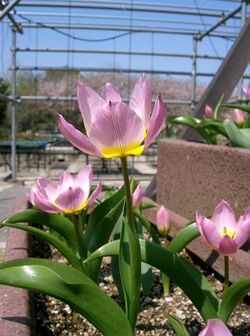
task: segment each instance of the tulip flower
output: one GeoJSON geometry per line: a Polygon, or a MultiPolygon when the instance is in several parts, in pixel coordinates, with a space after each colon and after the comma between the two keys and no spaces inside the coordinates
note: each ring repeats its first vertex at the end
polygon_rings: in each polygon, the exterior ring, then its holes
{"type": "Polygon", "coordinates": [[[90,190],[93,176],[92,167],[89,165],[82,168],[79,173],[75,177],[64,171],[61,174],[58,183],[42,177],[38,177],[34,186],[33,186],[28,194],[28,199],[32,205],[46,212],[71,214],[79,212],[87,206],[93,203],[100,193],[101,191],[100,181],[94,191],[90,196],[90,190]]]}
{"type": "Polygon", "coordinates": [[[246,97],[250,97],[250,80],[247,85],[248,86],[242,86],[242,90],[244,94],[246,97]]]}
{"type": "Polygon", "coordinates": [[[213,111],[211,107],[208,105],[206,105],[204,111],[204,115],[206,118],[211,119],[213,115],[213,111]]]}
{"type": "Polygon", "coordinates": [[[139,205],[143,197],[143,191],[140,183],[139,183],[136,188],[132,196],[132,207],[135,208],[139,205]]]}
{"type": "Polygon", "coordinates": [[[227,202],[223,200],[219,203],[215,209],[211,220],[205,217],[197,211],[196,214],[196,223],[200,233],[207,243],[220,254],[226,256],[236,253],[238,248],[240,248],[246,241],[250,235],[250,208],[247,209],[243,215],[239,218],[238,222],[236,222],[234,213],[231,207],[227,202]]]}
{"type": "Polygon", "coordinates": [[[242,126],[245,120],[245,115],[244,111],[243,111],[239,109],[234,109],[232,113],[232,119],[238,126],[242,126]]]}
{"type": "Polygon", "coordinates": [[[232,336],[232,334],[227,327],[221,320],[217,319],[212,319],[208,320],[206,327],[200,332],[198,336],[232,336]]]}
{"type": "Polygon", "coordinates": [[[68,122],[59,114],[58,117],[58,128],[65,138],[76,147],[85,153],[107,158],[116,157],[122,158],[131,155],[139,155],[146,150],[163,128],[165,121],[165,108],[160,96],[157,97],[152,114],[151,113],[151,107],[152,91],[144,73],[137,81],[128,104],[123,103],[120,94],[110,83],[106,83],[103,96],[98,95],[95,91],[81,83],[78,84],[77,91],[78,104],[83,120],[86,132],[86,135],[81,132],[68,122]]]}
{"type": "Polygon", "coordinates": [[[170,229],[170,221],[169,214],[166,208],[162,205],[161,205],[156,214],[156,220],[155,220],[157,228],[159,232],[162,237],[167,237],[168,233],[170,229]]]}

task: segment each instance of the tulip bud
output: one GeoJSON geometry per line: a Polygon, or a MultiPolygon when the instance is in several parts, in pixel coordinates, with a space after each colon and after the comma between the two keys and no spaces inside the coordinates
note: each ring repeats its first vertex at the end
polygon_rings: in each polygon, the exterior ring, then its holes
{"type": "Polygon", "coordinates": [[[156,225],[159,232],[162,237],[167,237],[168,234],[170,229],[170,223],[169,214],[166,208],[162,205],[161,205],[157,212],[156,217],[156,225]]]}
{"type": "Polygon", "coordinates": [[[132,207],[135,208],[139,205],[143,197],[143,191],[140,183],[139,183],[136,188],[132,196],[132,207]]]}
{"type": "Polygon", "coordinates": [[[232,119],[238,126],[242,126],[245,120],[245,115],[244,111],[243,111],[239,109],[234,109],[232,113],[232,119]]]}
{"type": "Polygon", "coordinates": [[[247,85],[248,86],[242,86],[242,90],[244,95],[249,98],[250,96],[250,80],[247,85]]]}
{"type": "Polygon", "coordinates": [[[211,107],[208,105],[206,105],[204,111],[204,115],[206,118],[211,119],[213,115],[213,111],[211,107]]]}
{"type": "Polygon", "coordinates": [[[225,324],[220,320],[218,319],[212,319],[208,320],[206,327],[202,330],[198,336],[232,336],[232,334],[225,324]]]}

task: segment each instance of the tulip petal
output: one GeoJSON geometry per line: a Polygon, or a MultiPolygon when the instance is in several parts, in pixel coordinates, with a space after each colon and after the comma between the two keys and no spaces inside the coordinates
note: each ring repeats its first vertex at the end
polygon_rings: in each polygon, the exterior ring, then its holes
{"type": "Polygon", "coordinates": [[[143,148],[139,148],[143,140],[143,136],[144,132],[142,120],[124,103],[111,103],[105,104],[92,126],[90,134],[90,140],[104,157],[120,157],[132,154],[137,155],[138,151],[142,151],[143,148]]]}
{"type": "Polygon", "coordinates": [[[247,216],[241,216],[238,221],[237,224],[236,229],[236,233],[234,237],[234,240],[237,245],[238,248],[242,246],[247,240],[250,236],[250,214],[247,216]]]}
{"type": "Polygon", "coordinates": [[[43,195],[49,199],[54,198],[57,193],[58,188],[57,184],[53,181],[50,180],[46,178],[40,177],[38,177],[36,183],[37,189],[38,189],[40,193],[45,194],[43,195]]]}
{"type": "Polygon", "coordinates": [[[143,191],[140,183],[139,183],[136,188],[132,196],[132,204],[133,208],[137,207],[140,203],[143,197],[143,191]]]}
{"type": "Polygon", "coordinates": [[[89,198],[87,202],[87,205],[91,205],[97,198],[101,192],[102,190],[102,186],[100,181],[99,180],[96,188],[93,192],[89,198]]]}
{"type": "Polygon", "coordinates": [[[58,114],[58,127],[60,131],[69,142],[82,151],[88,154],[99,156],[103,156],[101,154],[96,148],[90,141],[87,136],[86,136],[78,130],[71,124],[66,121],[63,117],[62,115],[58,114]]]}
{"type": "Polygon", "coordinates": [[[152,95],[152,91],[148,81],[145,74],[143,74],[143,75],[139,77],[132,92],[129,102],[129,107],[142,119],[144,124],[144,128],[147,129],[149,125],[150,115],[151,115],[152,95]]]}
{"type": "Polygon", "coordinates": [[[114,86],[110,83],[106,83],[104,89],[104,93],[103,97],[106,103],[112,102],[113,103],[118,102],[122,102],[122,100],[120,94],[114,86]]]}
{"type": "Polygon", "coordinates": [[[152,115],[150,119],[150,122],[145,141],[145,145],[144,147],[146,150],[160,132],[162,129],[165,123],[165,118],[166,114],[165,112],[165,108],[160,96],[158,96],[155,103],[154,109],[152,115]]]}
{"type": "Polygon", "coordinates": [[[43,194],[39,192],[37,192],[34,196],[34,200],[35,206],[44,211],[45,212],[54,213],[56,213],[63,212],[59,209],[49,201],[47,197],[43,194]]]}
{"type": "Polygon", "coordinates": [[[207,218],[203,216],[198,212],[196,212],[196,223],[201,235],[203,236],[203,237],[208,243],[212,248],[216,248],[216,247],[221,239],[221,237],[219,233],[217,228],[213,222],[207,218]]]}
{"type": "Polygon", "coordinates": [[[84,123],[87,135],[89,135],[90,130],[92,123],[94,120],[96,115],[99,110],[104,104],[105,103],[104,99],[93,90],[89,87],[88,87],[81,83],[78,83],[77,90],[77,98],[78,104],[84,123]]]}
{"type": "Polygon", "coordinates": [[[71,213],[76,212],[81,210],[85,207],[87,202],[86,197],[83,191],[80,187],[75,187],[77,188],[69,188],[60,193],[54,202],[56,206],[66,213],[71,213]]]}
{"type": "Polygon", "coordinates": [[[217,227],[218,231],[222,231],[225,226],[228,230],[234,231],[236,228],[236,222],[234,212],[230,205],[224,200],[222,200],[215,209],[212,217],[211,220],[215,225],[217,227]]]}
{"type": "Polygon", "coordinates": [[[228,255],[235,254],[237,251],[237,246],[235,241],[234,240],[234,239],[227,235],[224,235],[221,239],[217,246],[216,245],[216,250],[217,250],[219,254],[227,256],[228,255]]]}
{"type": "Polygon", "coordinates": [[[221,320],[217,319],[211,319],[209,320],[208,321],[206,327],[200,332],[198,336],[233,336],[227,327],[221,320]]]}
{"type": "Polygon", "coordinates": [[[78,174],[75,178],[75,185],[81,186],[86,196],[87,198],[90,192],[90,188],[92,183],[93,175],[92,165],[88,165],[86,166],[85,166],[80,170],[78,174]]]}
{"type": "Polygon", "coordinates": [[[73,176],[66,171],[62,171],[59,178],[59,184],[58,182],[59,188],[58,194],[64,191],[69,189],[70,188],[74,188],[75,186],[75,182],[73,176]]]}

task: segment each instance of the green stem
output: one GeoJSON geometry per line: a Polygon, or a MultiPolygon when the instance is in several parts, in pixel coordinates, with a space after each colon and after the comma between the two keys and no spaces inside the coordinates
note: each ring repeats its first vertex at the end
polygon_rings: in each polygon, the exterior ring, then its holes
{"type": "Polygon", "coordinates": [[[229,286],[229,258],[228,256],[224,256],[224,293],[225,293],[229,286]]]}
{"type": "Polygon", "coordinates": [[[84,239],[83,229],[81,217],[79,214],[78,216],[74,213],[72,213],[71,217],[74,225],[76,236],[78,244],[78,248],[79,254],[81,259],[85,259],[87,257],[86,252],[85,244],[84,239]]]}
{"type": "MultiPolygon", "coordinates": [[[[169,295],[170,287],[170,277],[165,274],[166,273],[161,272],[161,279],[163,287],[163,292],[164,296],[168,296],[169,295]]],[[[167,239],[163,241],[166,243],[164,244],[163,242],[162,246],[164,246],[167,250],[168,243],[167,239]]]]}
{"type": "Polygon", "coordinates": [[[126,207],[127,217],[128,223],[133,233],[134,231],[135,233],[134,217],[133,215],[132,200],[130,188],[129,177],[128,173],[126,157],[121,157],[122,172],[123,174],[124,183],[126,198],[126,207]]]}

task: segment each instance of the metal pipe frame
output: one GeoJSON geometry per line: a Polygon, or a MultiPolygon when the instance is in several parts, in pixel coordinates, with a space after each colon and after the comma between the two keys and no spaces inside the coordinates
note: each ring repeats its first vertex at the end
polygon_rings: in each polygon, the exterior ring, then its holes
{"type": "Polygon", "coordinates": [[[191,100],[191,109],[194,110],[196,103],[196,94],[197,76],[197,45],[198,43],[197,36],[193,36],[193,45],[192,62],[192,83],[191,100]]]}
{"type": "MultiPolygon", "coordinates": [[[[75,53],[83,53],[104,54],[126,55],[132,54],[130,55],[137,56],[148,56],[167,57],[188,58],[193,58],[193,54],[182,54],[174,53],[154,52],[134,51],[116,50],[117,51],[109,50],[85,49],[76,49],[68,50],[70,49],[50,48],[18,48],[17,47],[16,52],[38,52],[45,53],[49,52],[54,53],[66,53],[70,52],[75,53]]],[[[196,58],[204,59],[223,60],[224,58],[225,57],[220,57],[208,55],[202,55],[197,53],[196,58]]]]}
{"type": "Polygon", "coordinates": [[[12,95],[11,110],[11,141],[12,139],[11,146],[11,164],[12,180],[15,181],[16,179],[16,51],[15,53],[16,47],[16,31],[14,28],[12,31],[12,51],[11,49],[12,55],[11,77],[11,91],[12,95]]]}
{"type": "Polygon", "coordinates": [[[7,16],[10,21],[15,28],[19,33],[23,33],[22,30],[21,25],[15,21],[15,20],[11,14],[10,13],[10,12],[12,9],[20,0],[15,0],[13,1],[3,8],[0,6],[1,11],[0,16],[0,21],[2,20],[7,16]]]}
{"type": "MultiPolygon", "coordinates": [[[[171,14],[184,15],[188,15],[201,16],[199,15],[210,17],[215,17],[219,18],[222,12],[227,13],[224,9],[221,10],[213,9],[209,11],[203,11],[202,8],[198,14],[196,7],[190,7],[190,9],[179,6],[177,11],[176,7],[178,6],[174,5],[174,8],[170,8],[161,4],[158,8],[152,5],[151,6],[147,5],[147,6],[138,5],[134,3],[132,7],[130,2],[126,5],[114,3],[113,5],[109,5],[104,2],[100,2],[96,4],[92,3],[92,4],[81,3],[71,3],[70,7],[73,9],[95,9],[110,10],[129,11],[133,10],[133,12],[148,12],[161,13],[165,14],[167,13],[171,14]]],[[[63,3],[62,1],[58,2],[52,1],[45,1],[41,2],[37,1],[33,2],[28,2],[22,1],[19,6],[22,7],[36,7],[59,8],[68,8],[69,6],[68,2],[63,3]]],[[[235,17],[239,19],[241,17],[235,17]]]]}
{"type": "MultiPolygon", "coordinates": [[[[139,74],[143,72],[143,69],[125,69],[127,68],[116,70],[118,69],[110,68],[100,68],[88,67],[84,68],[80,67],[58,67],[36,66],[35,67],[29,66],[16,66],[16,70],[19,71],[53,71],[78,72],[88,72],[121,73],[132,73],[139,74]]],[[[178,71],[168,70],[170,71],[162,70],[148,70],[147,73],[152,74],[177,75],[192,76],[192,72],[178,71]]],[[[214,76],[214,73],[197,72],[197,76],[200,77],[210,77],[214,76]]]]}

